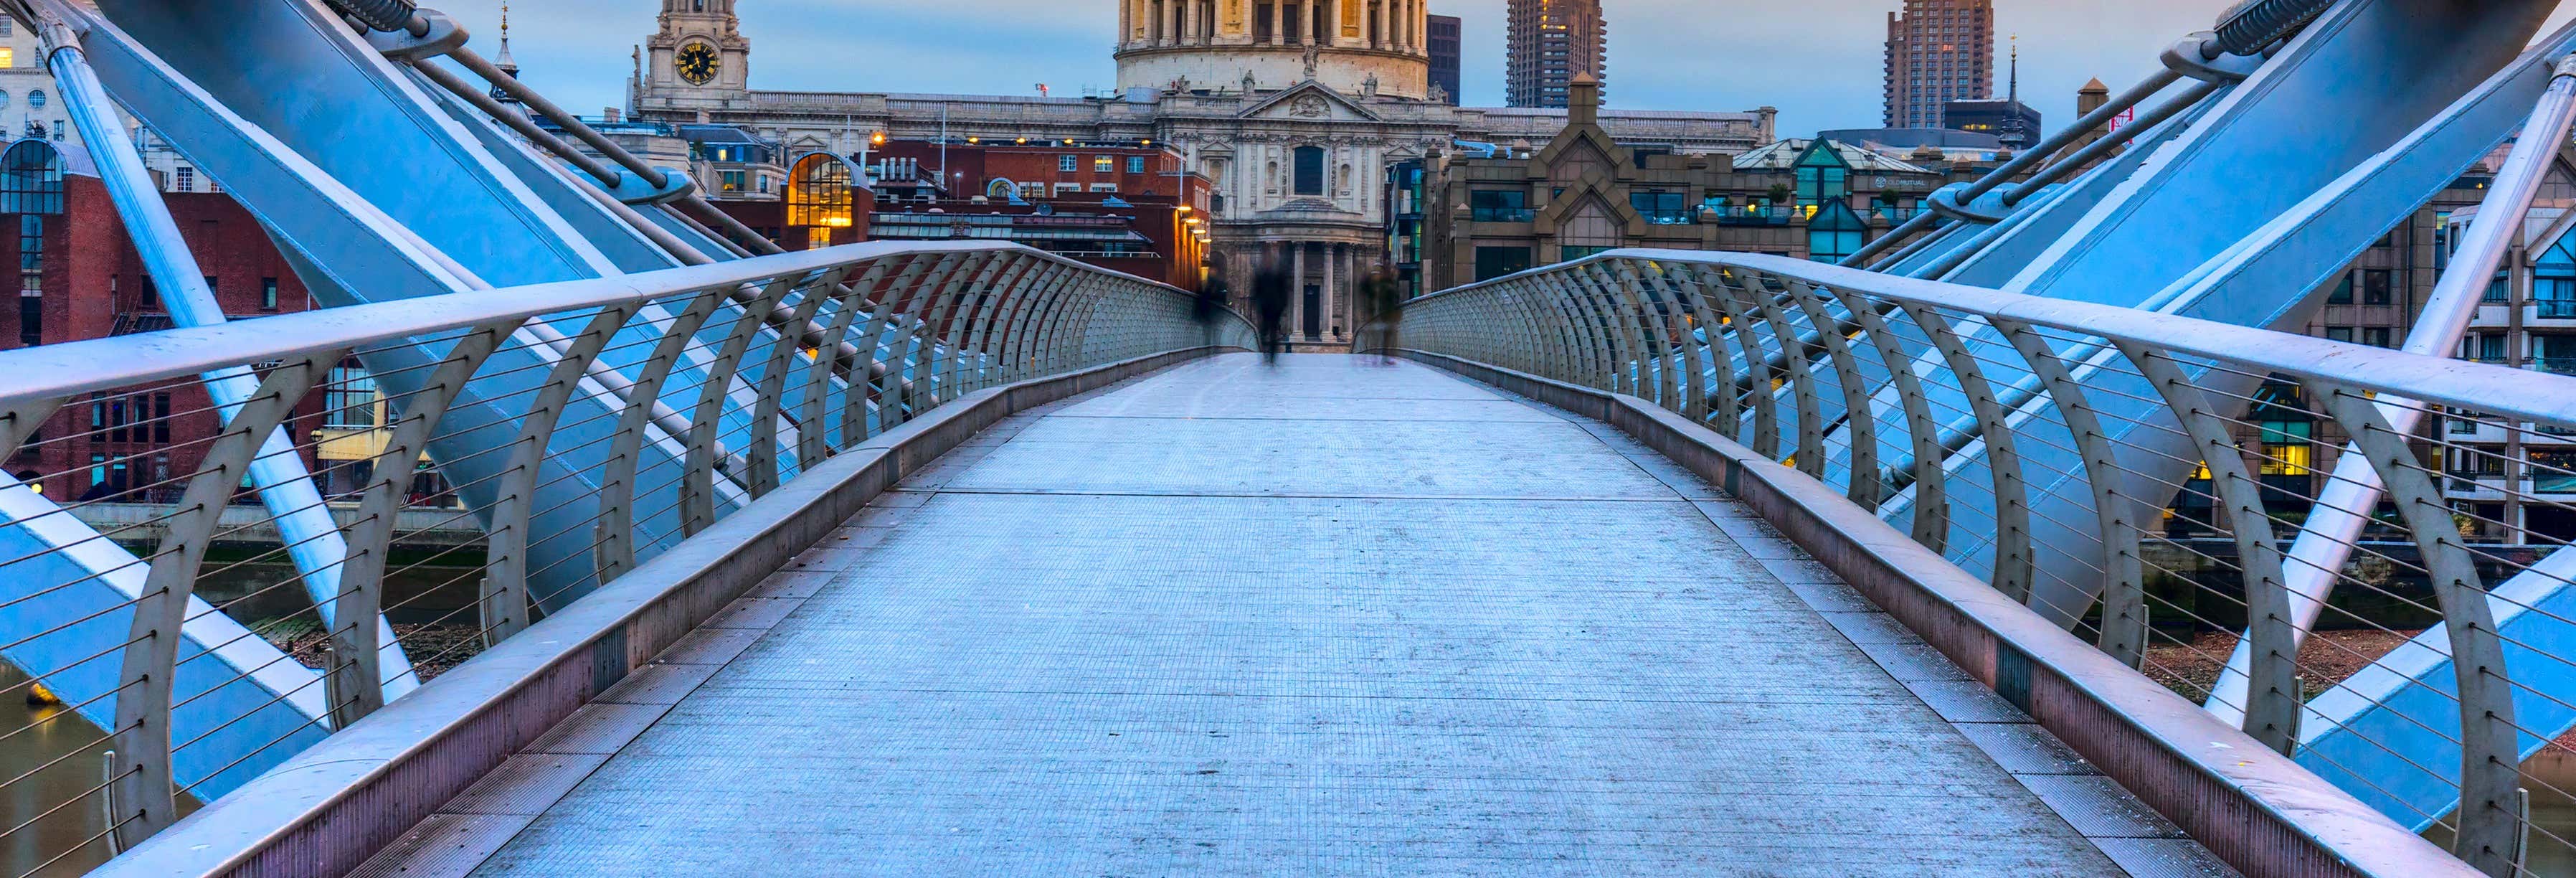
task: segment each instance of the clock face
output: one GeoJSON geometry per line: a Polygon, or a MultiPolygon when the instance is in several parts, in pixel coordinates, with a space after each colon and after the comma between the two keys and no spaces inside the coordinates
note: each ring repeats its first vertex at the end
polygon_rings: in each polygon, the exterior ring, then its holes
{"type": "Polygon", "coordinates": [[[719,57],[714,47],[706,42],[691,42],[681,47],[675,57],[675,68],[680,77],[690,85],[705,85],[716,77],[719,67],[719,57]]]}

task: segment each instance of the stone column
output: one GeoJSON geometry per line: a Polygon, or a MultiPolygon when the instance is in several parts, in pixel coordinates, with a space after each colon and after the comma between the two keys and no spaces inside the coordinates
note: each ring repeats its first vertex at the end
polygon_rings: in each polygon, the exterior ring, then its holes
{"type": "Polygon", "coordinates": [[[1390,49],[1395,43],[1396,32],[1393,20],[1393,9],[1400,0],[1373,0],[1374,11],[1373,15],[1374,27],[1371,37],[1373,47],[1380,49],[1390,49]]]}
{"type": "Polygon", "coordinates": [[[1285,40],[1283,27],[1284,21],[1284,12],[1288,0],[1274,0],[1269,7],[1268,19],[1270,24],[1268,41],[1265,45],[1285,45],[1285,40]]]}
{"type": "Polygon", "coordinates": [[[1294,338],[1301,334],[1304,326],[1304,289],[1306,274],[1306,257],[1307,245],[1303,242],[1292,242],[1287,245],[1292,248],[1291,264],[1292,268],[1289,294],[1290,298],[1289,319],[1286,331],[1289,337],[1294,338]]]}
{"type": "Polygon", "coordinates": [[[1335,304],[1344,297],[1338,295],[1338,284],[1342,277],[1339,273],[1342,245],[1325,243],[1323,255],[1323,276],[1318,304],[1322,314],[1318,327],[1324,339],[1330,339],[1339,311],[1335,304]]]}

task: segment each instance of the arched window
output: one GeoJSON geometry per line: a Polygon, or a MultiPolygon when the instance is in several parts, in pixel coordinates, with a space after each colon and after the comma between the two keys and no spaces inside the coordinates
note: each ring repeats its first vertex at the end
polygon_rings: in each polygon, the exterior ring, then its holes
{"type": "Polygon", "coordinates": [[[1314,146],[1300,146],[1293,151],[1294,171],[1293,192],[1297,195],[1322,195],[1325,191],[1325,149],[1314,146]]]}
{"type": "Polygon", "coordinates": [[[789,175],[785,200],[787,225],[810,228],[809,246],[830,246],[833,230],[852,227],[855,215],[851,165],[839,156],[827,153],[813,153],[796,162],[789,175]]]}
{"type": "Polygon", "coordinates": [[[17,141],[0,154],[0,213],[57,215],[63,212],[63,166],[60,155],[49,142],[33,139],[17,141]]]}

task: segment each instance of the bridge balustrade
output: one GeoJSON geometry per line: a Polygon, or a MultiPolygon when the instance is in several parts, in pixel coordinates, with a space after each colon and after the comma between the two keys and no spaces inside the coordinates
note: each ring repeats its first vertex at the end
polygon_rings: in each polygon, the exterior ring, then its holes
{"type": "Polygon", "coordinates": [[[1250,328],[1229,312],[1203,324],[1183,291],[1015,245],[872,243],[626,276],[365,305],[0,353],[0,458],[84,461],[0,486],[0,652],[19,670],[5,692],[41,704],[0,734],[38,752],[0,779],[11,817],[0,833],[15,874],[98,863],[469,656],[769,495],[827,459],[864,447],[935,408],[1018,382],[1213,345],[1250,346],[1250,328]],[[289,453],[310,461],[349,547],[332,571],[298,571],[277,541],[273,517],[234,504],[252,459],[289,453]],[[198,387],[201,375],[252,373],[261,389],[243,404],[218,410],[198,387]],[[526,413],[512,423],[460,423],[442,416],[467,392],[526,413]],[[337,593],[316,605],[300,586],[321,572],[336,573],[337,593]],[[84,516],[84,510],[147,501],[148,516],[84,516]],[[428,448],[471,450],[427,459],[428,448]]]}
{"type": "Polygon", "coordinates": [[[2531,487],[2572,474],[2552,437],[2576,426],[2576,380],[2496,365],[2441,359],[2171,315],[1909,279],[1760,255],[1626,249],[1415,299],[1370,342],[1635,397],[1703,425],[1790,471],[1817,480],[2012,599],[2220,716],[2408,828],[2424,833],[2490,874],[2576,851],[2576,844],[2525,818],[2533,800],[2567,801],[2570,778],[2535,767],[2574,750],[2559,742],[2576,721],[2570,690],[2576,554],[2552,551],[2576,534],[2576,506],[2531,487]],[[2303,519],[2338,511],[2371,518],[2312,634],[2298,627],[2284,566],[2303,519]],[[2527,477],[2478,502],[2445,496],[2445,470],[2492,458],[2527,477]],[[2365,456],[2388,500],[2355,510],[2329,457],[2334,451],[2365,456]],[[2251,668],[2231,687],[2219,671],[2244,639],[2251,668]]]}

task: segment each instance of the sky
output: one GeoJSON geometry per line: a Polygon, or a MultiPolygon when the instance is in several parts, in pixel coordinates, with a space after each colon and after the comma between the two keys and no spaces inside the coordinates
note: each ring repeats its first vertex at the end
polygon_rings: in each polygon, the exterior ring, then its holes
{"type": "MultiPolygon", "coordinates": [[[[1115,87],[1116,0],[942,0],[932,3],[879,0],[738,0],[754,89],[1032,95],[1043,82],[1059,97],[1115,87]]],[[[1881,120],[1880,82],[1886,14],[1902,0],[1604,0],[1610,27],[1609,102],[1620,108],[1731,111],[1776,106],[1783,136],[1832,128],[1877,127],[1881,120]]],[[[2155,71],[2159,53],[2186,32],[2207,29],[2234,0],[1998,0],[1999,77],[2008,35],[2020,35],[2022,97],[2054,126],[2074,119],[2074,94],[2085,81],[2098,76],[2115,92],[2155,71]]],[[[622,104],[633,48],[653,32],[660,3],[650,0],[520,0],[511,6],[512,45],[524,79],[564,105],[588,115],[622,104]]],[[[1431,0],[1431,11],[1465,18],[1464,100],[1471,105],[1501,105],[1505,0],[1431,0]]],[[[434,5],[463,23],[485,55],[496,51],[501,0],[445,0],[434,5]]],[[[2552,24],[2576,18],[2576,0],[2568,0],[2552,24]]]]}

